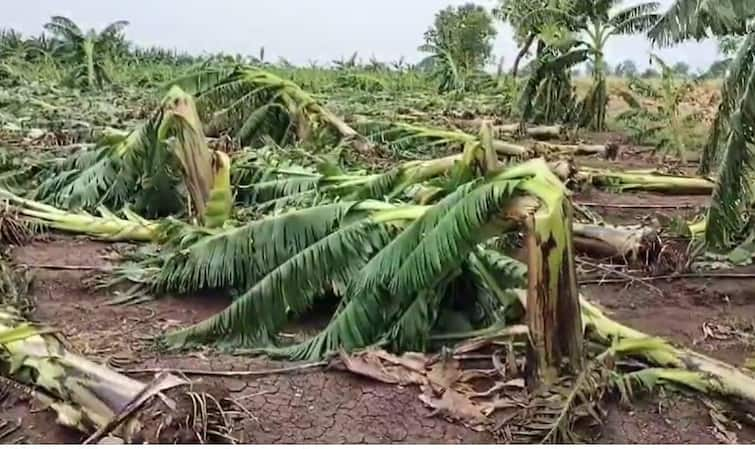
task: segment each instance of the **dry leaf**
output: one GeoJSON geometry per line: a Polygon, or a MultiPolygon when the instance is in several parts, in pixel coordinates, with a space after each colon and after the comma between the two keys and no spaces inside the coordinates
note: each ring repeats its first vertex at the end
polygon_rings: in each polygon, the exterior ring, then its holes
{"type": "Polygon", "coordinates": [[[451,387],[460,377],[461,373],[458,360],[450,359],[452,360],[443,360],[433,365],[427,374],[427,378],[436,390],[440,392],[451,387]]]}
{"type": "Polygon", "coordinates": [[[347,370],[384,383],[405,385],[412,384],[423,384],[428,382],[424,372],[414,370],[419,368],[421,360],[416,357],[409,357],[405,358],[401,357],[393,356],[383,351],[366,351],[353,355],[349,355],[344,352],[340,352],[340,358],[347,370]]]}
{"type": "Polygon", "coordinates": [[[390,373],[387,373],[381,363],[379,358],[369,353],[363,353],[350,356],[341,350],[339,355],[341,360],[348,371],[385,383],[396,384],[400,380],[390,373]]]}
{"type": "Polygon", "coordinates": [[[428,391],[420,395],[420,399],[427,405],[437,411],[445,413],[447,416],[458,419],[473,426],[479,425],[487,422],[487,418],[483,415],[481,407],[473,402],[468,398],[454,390],[449,388],[445,390],[441,398],[431,397],[428,391]]]}

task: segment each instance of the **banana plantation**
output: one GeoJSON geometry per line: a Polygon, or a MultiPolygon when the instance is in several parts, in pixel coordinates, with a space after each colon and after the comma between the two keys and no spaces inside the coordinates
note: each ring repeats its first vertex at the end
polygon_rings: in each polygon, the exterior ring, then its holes
{"type": "Polygon", "coordinates": [[[307,65],[267,61],[264,48],[252,56],[219,54],[199,56],[131,43],[126,20],[89,32],[67,17],[53,16],[35,37],[5,28],[0,35],[0,443],[754,443],[755,437],[755,3],[743,0],[677,0],[669,5],[611,0],[500,0],[492,11],[472,3],[439,11],[431,28],[417,39],[424,58],[415,64],[353,57],[307,65]],[[606,68],[608,41],[621,35],[645,36],[656,50],[710,37],[734,48],[723,76],[708,81],[680,74],[657,53],[645,54],[657,76],[614,78],[606,68]],[[498,23],[513,28],[514,67],[489,70],[498,23]],[[589,76],[574,73],[587,63],[589,76]]]}

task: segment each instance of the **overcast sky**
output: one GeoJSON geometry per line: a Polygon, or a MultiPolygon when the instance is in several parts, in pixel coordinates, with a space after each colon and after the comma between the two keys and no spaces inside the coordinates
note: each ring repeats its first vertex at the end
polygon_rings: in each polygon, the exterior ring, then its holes
{"type": "MultiPolygon", "coordinates": [[[[66,15],[82,26],[100,28],[115,20],[124,19],[131,21],[126,37],[140,44],[155,45],[198,53],[222,51],[230,53],[256,54],[261,46],[265,47],[267,61],[283,57],[297,64],[305,64],[312,60],[323,63],[349,56],[356,50],[365,60],[373,56],[385,61],[396,60],[403,55],[409,61],[417,61],[420,57],[417,48],[436,11],[451,4],[463,4],[465,0],[127,0],[4,0],[0,28],[14,28],[28,34],[38,33],[51,15],[66,15]]],[[[670,62],[685,61],[694,69],[708,67],[717,57],[717,45],[713,42],[686,44],[658,52],[670,62]]],[[[607,56],[608,62],[615,64],[626,59],[634,59],[641,68],[648,65],[649,42],[640,37],[615,37],[608,43],[607,56]]],[[[494,51],[497,57],[504,56],[507,65],[511,64],[516,52],[510,29],[501,25],[494,51]]],[[[491,7],[496,0],[477,0],[476,3],[491,7]]],[[[673,0],[660,0],[665,8],[673,0]]],[[[627,6],[637,0],[626,0],[627,6]]]]}

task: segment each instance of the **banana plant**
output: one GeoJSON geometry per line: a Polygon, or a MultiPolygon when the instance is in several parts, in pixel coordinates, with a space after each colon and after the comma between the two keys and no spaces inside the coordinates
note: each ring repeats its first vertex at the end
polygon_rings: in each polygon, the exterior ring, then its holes
{"type": "Polygon", "coordinates": [[[230,68],[204,68],[172,81],[170,85],[177,85],[196,95],[202,112],[206,115],[213,130],[229,130],[242,143],[260,142],[263,137],[269,137],[278,142],[305,142],[323,131],[334,132],[338,138],[354,145],[357,149],[366,150],[366,144],[356,131],[334,113],[322,105],[308,92],[295,83],[268,71],[249,66],[234,66],[230,68]]]}
{"type": "Polygon", "coordinates": [[[610,38],[617,35],[629,35],[644,32],[658,20],[660,16],[656,12],[659,6],[657,2],[642,3],[621,9],[615,10],[622,2],[621,0],[599,1],[578,1],[575,11],[578,16],[584,16],[584,22],[580,28],[581,35],[587,38],[582,42],[589,50],[591,57],[593,83],[583,100],[581,110],[580,125],[589,128],[594,131],[606,131],[606,109],[608,98],[606,79],[606,66],[604,58],[605,47],[610,38]]]}
{"type": "Polygon", "coordinates": [[[634,137],[643,139],[642,143],[654,145],[656,149],[665,155],[671,153],[684,162],[686,158],[687,146],[687,137],[699,119],[696,114],[683,114],[681,106],[692,90],[695,85],[694,81],[677,79],[672,68],[656,55],[651,54],[651,60],[662,69],[660,83],[652,84],[636,78],[629,82],[629,91],[623,91],[619,94],[630,107],[628,111],[624,112],[618,116],[618,120],[637,126],[639,133],[634,137]]]}
{"type": "Polygon", "coordinates": [[[188,380],[166,373],[147,383],[126,376],[106,366],[91,361],[71,351],[70,346],[58,332],[26,317],[23,311],[29,301],[24,288],[26,281],[4,261],[0,259],[0,375],[5,383],[17,383],[27,389],[35,400],[56,414],[58,424],[81,432],[90,437],[86,442],[97,442],[103,436],[115,437],[121,442],[130,443],[231,442],[231,423],[221,405],[225,398],[211,396],[202,385],[192,385],[188,380]],[[199,413],[198,407],[205,409],[199,413]]]}
{"type": "Polygon", "coordinates": [[[711,36],[747,36],[742,43],[724,83],[721,105],[704,152],[701,171],[706,172],[718,164],[718,177],[706,221],[705,240],[714,249],[725,250],[746,239],[751,230],[747,229],[753,206],[753,168],[755,164],[755,156],[752,147],[755,140],[751,125],[755,112],[755,67],[751,64],[754,45],[752,22],[755,17],[755,3],[745,0],[723,0],[715,3],[702,0],[676,0],[662,17],[648,32],[648,36],[654,43],[663,46],[691,39],[698,39],[711,36]]]}
{"type": "Polygon", "coordinates": [[[99,205],[116,210],[131,204],[135,211],[151,218],[188,211],[188,215],[207,225],[217,226],[230,217],[232,201],[230,182],[230,160],[226,154],[208,148],[193,98],[177,87],[173,87],[163,99],[160,107],[144,122],[129,132],[113,132],[105,135],[94,149],[84,149],[63,161],[37,190],[37,198],[68,209],[95,210],[99,205]]]}
{"type": "Polygon", "coordinates": [[[659,5],[654,2],[643,3],[616,10],[622,2],[618,0],[596,2],[585,0],[550,0],[538,8],[531,2],[504,0],[498,10],[498,15],[513,24],[521,36],[527,36],[524,51],[537,41],[537,52],[535,66],[519,104],[523,122],[529,119],[532,111],[544,110],[543,116],[538,120],[546,122],[577,120],[580,125],[598,131],[605,131],[606,104],[608,100],[604,56],[604,49],[609,39],[616,35],[640,33],[650,27],[659,17],[655,12],[659,5]],[[574,101],[571,97],[571,82],[568,73],[572,67],[587,60],[591,61],[593,83],[579,106],[579,114],[571,113],[572,107],[558,107],[574,101]]]}
{"type": "Polygon", "coordinates": [[[112,23],[99,32],[92,29],[85,33],[79,27],[76,23],[64,16],[54,16],[45,25],[45,29],[52,34],[56,42],[54,54],[58,56],[72,68],[71,78],[79,84],[82,79],[84,85],[90,89],[100,88],[110,79],[106,69],[106,60],[123,39],[122,30],[128,25],[128,21],[117,21],[112,23]]]}
{"type": "MultiPolygon", "coordinates": [[[[289,314],[299,315],[330,295],[341,297],[339,306],[330,324],[315,338],[294,346],[269,351],[295,358],[319,358],[339,348],[355,349],[385,340],[401,349],[423,349],[441,306],[451,299],[445,292],[451,281],[467,268],[466,261],[479,245],[500,232],[514,228],[531,212],[536,214],[538,235],[545,241],[563,242],[562,202],[566,201],[562,184],[550,171],[543,160],[534,160],[490,176],[464,184],[433,206],[395,205],[375,201],[343,202],[301,210],[251,223],[232,237],[246,243],[246,250],[218,259],[210,254],[230,246],[227,240],[232,235],[208,235],[202,245],[212,245],[204,249],[197,247],[174,260],[181,265],[163,266],[160,276],[196,288],[208,280],[228,282],[242,275],[246,291],[225,311],[191,327],[168,335],[166,340],[173,345],[211,342],[256,347],[272,344],[289,314]],[[265,237],[264,229],[269,229],[281,237],[265,237]]],[[[471,306],[480,300],[470,298],[471,306]]]]}

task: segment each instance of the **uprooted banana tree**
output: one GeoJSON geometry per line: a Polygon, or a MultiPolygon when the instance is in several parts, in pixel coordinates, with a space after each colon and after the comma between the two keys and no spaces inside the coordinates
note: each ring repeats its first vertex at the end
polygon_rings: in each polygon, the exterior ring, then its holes
{"type": "Polygon", "coordinates": [[[102,206],[117,210],[129,206],[145,216],[162,216],[188,211],[188,215],[195,218],[208,227],[219,226],[230,216],[232,204],[230,184],[230,160],[226,154],[208,148],[193,98],[175,86],[165,96],[160,107],[151,118],[128,133],[113,132],[104,136],[94,149],[83,149],[64,160],[38,189],[36,195],[40,200],[69,209],[92,210],[102,206]]]}
{"type": "MultiPolygon", "coordinates": [[[[535,160],[491,176],[488,180],[479,179],[465,184],[433,206],[399,206],[375,201],[341,202],[304,209],[263,219],[232,231],[228,230],[205,238],[171,259],[159,273],[155,284],[186,291],[212,287],[229,287],[229,282],[247,289],[228,309],[202,323],[171,334],[166,339],[173,344],[218,342],[255,347],[272,343],[290,313],[296,315],[307,311],[316,299],[331,296],[341,297],[336,313],[326,329],[309,341],[268,351],[296,358],[317,358],[335,350],[359,348],[385,340],[397,349],[423,349],[442,305],[453,299],[448,294],[456,274],[470,269],[484,252],[479,245],[498,233],[515,228],[532,212],[536,212],[536,231],[543,242],[553,242],[554,247],[547,247],[554,254],[564,250],[566,243],[563,215],[565,197],[562,185],[542,160],[535,160]],[[227,253],[231,240],[249,242],[232,254],[227,253]]],[[[484,307],[495,310],[504,307],[489,293],[468,302],[465,308],[484,307]]],[[[552,266],[551,283],[559,278],[552,266]]],[[[545,290],[558,294],[554,283],[545,290]]],[[[546,263],[552,263],[550,253],[545,252],[546,263]]],[[[483,285],[476,287],[489,292],[492,287],[483,285]]]]}
{"type": "Polygon", "coordinates": [[[182,443],[233,442],[230,414],[225,391],[209,385],[193,384],[187,379],[164,373],[145,383],[125,376],[104,365],[95,363],[74,353],[55,330],[33,322],[25,317],[21,311],[28,308],[28,296],[21,294],[22,280],[4,261],[0,260],[0,331],[0,383],[27,395],[55,413],[59,424],[79,431],[88,436],[87,442],[96,442],[106,435],[127,443],[182,443]]]}
{"type": "Polygon", "coordinates": [[[349,125],[295,83],[265,70],[249,66],[238,66],[231,68],[210,68],[192,73],[171,82],[196,95],[201,109],[208,116],[210,129],[215,131],[228,130],[242,143],[258,142],[263,136],[271,138],[277,142],[305,142],[324,131],[333,131],[338,139],[351,144],[359,150],[366,150],[368,146],[366,141],[349,125]]]}

